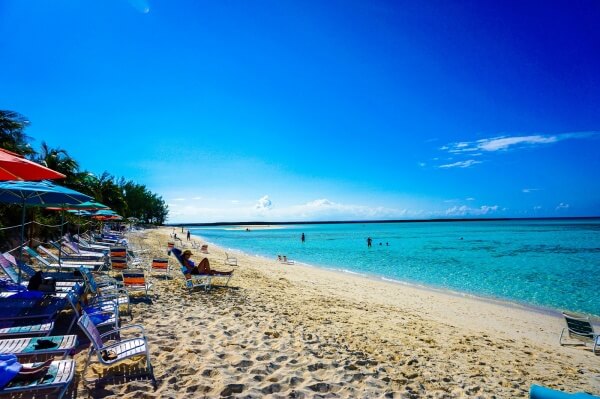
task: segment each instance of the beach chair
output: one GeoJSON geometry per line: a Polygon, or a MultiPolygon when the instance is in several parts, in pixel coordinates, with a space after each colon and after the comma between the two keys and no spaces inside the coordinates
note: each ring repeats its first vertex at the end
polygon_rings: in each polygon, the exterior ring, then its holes
{"type": "Polygon", "coordinates": [[[110,305],[115,305],[119,308],[123,307],[127,307],[127,314],[132,318],[129,293],[124,289],[112,278],[107,278],[99,282],[97,281],[95,276],[87,270],[83,269],[81,271],[86,283],[86,287],[92,296],[91,298],[88,298],[88,304],[93,306],[97,304],[100,305],[106,303],[110,305]]]}
{"type": "Polygon", "coordinates": [[[56,264],[63,265],[90,266],[96,270],[98,270],[105,266],[106,264],[105,260],[96,260],[88,258],[78,257],[59,257],[48,249],[41,245],[36,248],[38,253],[42,253],[46,255],[50,262],[56,264]]]}
{"type": "MultiPolygon", "coordinates": [[[[36,397],[40,396],[34,393],[40,390],[53,390],[57,391],[57,398],[62,399],[73,379],[75,371],[75,361],[71,359],[64,359],[52,362],[44,377],[28,381],[11,381],[2,389],[0,389],[0,396],[8,395],[12,398],[20,397],[25,398],[36,397]]],[[[25,362],[24,367],[31,367],[35,364],[25,362]]]]}
{"type": "Polygon", "coordinates": [[[206,254],[210,253],[208,251],[208,246],[207,244],[203,244],[200,248],[200,252],[206,254]]]}
{"type": "MultiPolygon", "coordinates": [[[[184,264],[182,258],[182,251],[178,248],[174,248],[171,252],[175,257],[180,264],[180,268],[185,278],[185,283],[187,288],[190,289],[198,287],[203,287],[208,291],[212,285],[212,280],[215,278],[227,278],[226,282],[224,286],[227,287],[230,280],[233,275],[233,271],[231,272],[216,272],[216,271],[212,274],[190,274],[187,268],[184,264]]],[[[204,258],[199,264],[199,265],[203,262],[208,262],[208,258],[204,258]]]]}
{"type": "Polygon", "coordinates": [[[107,255],[101,252],[85,251],[81,251],[76,248],[75,244],[62,242],[62,244],[58,242],[54,241],[50,241],[49,244],[61,253],[61,258],[92,261],[100,261],[107,262],[107,255]]]}
{"type": "Polygon", "coordinates": [[[564,312],[562,313],[564,317],[567,325],[561,332],[559,339],[560,346],[565,345],[564,339],[565,335],[572,339],[580,341],[585,345],[588,343],[592,343],[592,349],[593,353],[600,352],[600,335],[594,332],[594,329],[589,317],[584,317],[564,312]]]}
{"type": "Polygon", "coordinates": [[[236,257],[233,257],[228,254],[229,253],[225,253],[225,257],[224,264],[228,266],[238,266],[237,259],[236,257]]]}
{"type": "Polygon", "coordinates": [[[154,258],[151,263],[149,270],[151,274],[157,273],[155,274],[161,274],[166,278],[168,277],[170,273],[170,269],[169,260],[166,258],[154,258]]]}
{"type": "MultiPolygon", "coordinates": [[[[54,281],[56,291],[63,292],[67,292],[73,290],[81,295],[83,286],[78,283],[82,282],[82,279],[77,280],[73,274],[65,273],[48,273],[48,275],[44,274],[44,277],[51,277],[54,281]],[[60,277],[64,277],[64,279],[60,279],[60,277]]],[[[0,254],[0,269],[8,276],[10,280],[16,284],[18,284],[18,272],[16,264],[16,259],[9,254],[5,253],[6,254],[0,254]]],[[[21,262],[20,264],[21,270],[21,281],[20,290],[23,290],[27,288],[28,282],[36,272],[32,267],[21,262]]]]}
{"type": "Polygon", "coordinates": [[[84,314],[78,319],[78,325],[88,338],[91,343],[85,365],[81,375],[83,380],[87,383],[95,381],[95,379],[86,379],[86,371],[94,355],[100,364],[109,367],[126,359],[136,356],[143,355],[146,359],[146,372],[139,375],[148,375],[151,379],[154,386],[156,389],[156,381],[150,359],[150,353],[149,348],[143,327],[137,324],[129,325],[101,334],[88,316],[84,314]],[[140,335],[134,338],[123,339],[122,332],[127,330],[137,330],[140,335]],[[105,340],[109,338],[113,338],[110,340],[105,340]]]}
{"type": "Polygon", "coordinates": [[[87,265],[73,264],[65,264],[51,263],[34,250],[27,246],[24,246],[23,249],[28,253],[30,257],[34,258],[37,261],[41,268],[47,271],[51,270],[72,269],[79,269],[80,266],[85,268],[94,269],[94,266],[87,265]]]}
{"type": "Polygon", "coordinates": [[[48,336],[54,327],[54,321],[34,322],[0,321],[0,338],[31,336],[48,336]]]}
{"type": "Polygon", "coordinates": [[[584,392],[574,393],[567,393],[563,392],[540,386],[534,384],[530,387],[529,398],[532,399],[600,399],[600,397],[588,394],[584,392]]]}
{"type": "Polygon", "coordinates": [[[18,338],[0,339],[0,354],[14,354],[17,356],[29,356],[62,354],[64,359],[74,350],[77,345],[77,335],[65,335],[63,336],[29,337],[25,338],[18,338]]]}
{"type": "Polygon", "coordinates": [[[122,271],[122,278],[124,289],[131,293],[132,292],[143,292],[148,299],[148,291],[152,290],[153,284],[150,282],[146,281],[145,273],[143,269],[130,269],[122,271]]]}

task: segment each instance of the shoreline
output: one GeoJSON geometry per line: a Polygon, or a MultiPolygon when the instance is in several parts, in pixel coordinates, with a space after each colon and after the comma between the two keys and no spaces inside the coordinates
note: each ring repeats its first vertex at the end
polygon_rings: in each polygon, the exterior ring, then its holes
{"type": "MultiPolygon", "coordinates": [[[[296,263],[290,266],[300,265],[306,267],[319,269],[367,279],[384,283],[395,284],[425,291],[429,291],[441,294],[453,296],[460,298],[467,298],[510,308],[525,310],[557,318],[562,320],[562,311],[565,311],[589,317],[594,325],[600,327],[600,315],[586,313],[568,310],[560,310],[555,308],[515,301],[505,298],[481,295],[453,289],[432,286],[425,284],[407,281],[398,280],[375,274],[363,273],[343,269],[334,266],[316,265],[292,259],[296,263]]],[[[192,236],[215,247],[220,248],[229,252],[262,259],[266,261],[273,261],[273,259],[260,254],[252,254],[236,248],[224,248],[202,236],[192,234],[192,236]]]]}

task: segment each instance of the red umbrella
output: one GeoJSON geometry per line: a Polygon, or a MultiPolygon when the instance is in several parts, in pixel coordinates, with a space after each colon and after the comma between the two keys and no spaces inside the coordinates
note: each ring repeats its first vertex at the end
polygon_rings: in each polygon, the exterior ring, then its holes
{"type": "Polygon", "coordinates": [[[26,159],[20,155],[4,149],[0,147],[0,181],[18,180],[33,181],[51,179],[64,179],[66,176],[58,172],[26,159]]]}

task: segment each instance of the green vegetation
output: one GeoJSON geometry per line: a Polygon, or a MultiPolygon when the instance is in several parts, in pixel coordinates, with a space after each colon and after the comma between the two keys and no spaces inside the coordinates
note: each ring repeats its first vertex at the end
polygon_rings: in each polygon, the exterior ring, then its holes
{"type": "MultiPolygon", "coordinates": [[[[160,225],[164,223],[168,214],[168,207],[160,196],[149,191],[144,185],[129,181],[122,177],[118,179],[105,170],[99,177],[88,171],[81,171],[79,164],[75,159],[71,158],[66,150],[61,148],[51,148],[43,141],[39,153],[34,150],[29,143],[30,138],[23,132],[30,123],[25,117],[15,112],[0,110],[0,147],[23,155],[27,158],[65,175],[67,178],[57,183],[91,196],[97,201],[106,205],[125,218],[134,217],[138,219],[143,223],[160,225]]],[[[4,226],[18,224],[19,206],[0,204],[0,224],[4,226]]],[[[35,208],[31,208],[36,220],[49,224],[56,224],[60,219],[60,215],[56,212],[51,212],[35,208]]]]}

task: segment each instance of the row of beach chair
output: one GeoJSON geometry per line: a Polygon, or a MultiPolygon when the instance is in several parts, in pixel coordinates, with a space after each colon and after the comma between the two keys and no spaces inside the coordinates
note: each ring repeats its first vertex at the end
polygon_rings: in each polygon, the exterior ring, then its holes
{"type": "MultiPolygon", "coordinates": [[[[121,325],[121,308],[131,316],[130,294],[139,287],[139,278],[133,272],[131,279],[127,274],[132,270],[124,270],[120,282],[107,274],[111,270],[110,247],[94,248],[87,253],[64,242],[59,245],[54,244],[22,249],[29,259],[37,263],[38,271],[31,264],[19,261],[11,253],[0,254],[0,373],[3,362],[18,362],[25,358],[34,360],[40,356],[60,356],[41,369],[43,376],[34,380],[14,379],[0,389],[0,395],[31,397],[37,390],[53,390],[60,399],[66,392],[74,377],[76,363],[69,356],[77,345],[77,336],[68,333],[76,323],[91,342],[82,377],[86,384],[98,380],[86,378],[89,365],[94,361],[108,367],[134,356],[144,355],[146,364],[141,373],[149,376],[156,387],[147,340],[143,327],[137,324],[121,325]],[[43,270],[44,281],[51,280],[54,292],[28,291],[27,286],[39,270],[43,270]],[[57,316],[66,310],[73,315],[66,335],[51,335],[57,316]],[[62,251],[58,257],[55,250],[62,251]]],[[[22,363],[26,367],[35,367],[38,363],[22,363]]]]}

